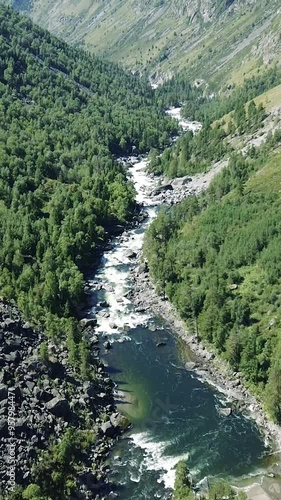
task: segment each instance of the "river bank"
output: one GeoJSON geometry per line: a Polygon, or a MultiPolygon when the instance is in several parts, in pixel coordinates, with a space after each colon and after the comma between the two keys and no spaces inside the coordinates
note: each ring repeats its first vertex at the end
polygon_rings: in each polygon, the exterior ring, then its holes
{"type": "MultiPolygon", "coordinates": [[[[200,378],[214,386],[225,394],[231,404],[236,403],[236,408],[243,411],[256,422],[264,437],[266,445],[270,443],[275,452],[281,450],[281,428],[273,423],[265,411],[261,401],[248,389],[241,373],[234,373],[227,364],[215,352],[211,346],[206,346],[195,337],[189,334],[185,323],[179,316],[172,304],[165,300],[157,293],[149,275],[148,269],[142,263],[142,256],[141,251],[138,255],[136,264],[132,270],[131,277],[133,285],[130,298],[139,310],[152,310],[156,315],[161,317],[171,329],[175,333],[181,337],[190,350],[197,357],[197,363],[191,363],[187,368],[195,371],[200,378]]],[[[186,197],[192,195],[198,195],[208,188],[213,178],[228,164],[228,160],[223,160],[213,165],[208,172],[191,176],[187,176],[169,181],[163,177],[159,179],[155,189],[144,189],[146,196],[152,205],[158,205],[162,203],[169,204],[177,203],[186,197]]],[[[180,121],[180,108],[169,113],[180,121]]],[[[191,124],[191,126],[198,130],[198,124],[191,124]]],[[[188,123],[182,123],[186,130],[188,123]]]]}
{"type": "Polygon", "coordinates": [[[212,385],[226,396],[228,404],[225,413],[226,417],[232,411],[241,411],[255,421],[264,437],[266,445],[271,445],[274,452],[280,451],[281,447],[281,428],[272,422],[265,412],[261,402],[255,396],[245,385],[245,381],[242,374],[233,372],[227,364],[215,352],[211,346],[207,346],[198,340],[195,336],[188,333],[187,326],[179,316],[173,305],[158,294],[149,276],[149,272],[144,268],[139,255],[138,264],[132,272],[132,291],[130,298],[139,310],[148,310],[148,308],[157,316],[161,318],[171,330],[175,334],[181,337],[184,341],[193,355],[195,355],[194,360],[186,363],[186,369],[195,372],[201,380],[206,382],[212,385]]]}
{"type": "MultiPolygon", "coordinates": [[[[77,460],[75,498],[105,499],[109,497],[112,488],[108,481],[106,460],[116,438],[121,435],[127,423],[116,411],[113,395],[113,384],[107,375],[99,356],[100,347],[98,338],[94,335],[91,324],[82,325],[85,337],[89,338],[91,349],[91,368],[95,370],[95,378],[86,380],[69,363],[66,343],[61,338],[59,343],[52,340],[41,330],[26,322],[14,303],[0,299],[0,351],[1,355],[0,366],[0,476],[1,480],[0,493],[4,496],[16,486],[25,488],[31,483],[37,483],[38,469],[44,462],[41,454],[49,448],[55,442],[57,447],[67,431],[93,436],[86,446],[81,448],[81,454],[77,460]]],[[[54,458],[53,468],[59,467],[54,458]]],[[[45,461],[51,460],[45,455],[45,461]]],[[[52,472],[47,470],[45,476],[52,472]]]]}

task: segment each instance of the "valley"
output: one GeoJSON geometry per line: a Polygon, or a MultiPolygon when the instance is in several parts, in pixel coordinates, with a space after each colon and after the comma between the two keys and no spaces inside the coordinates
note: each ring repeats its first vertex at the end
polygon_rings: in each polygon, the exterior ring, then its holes
{"type": "Polygon", "coordinates": [[[1,500],[127,499],[222,500],[252,500],[260,493],[262,500],[278,500],[281,486],[280,456],[281,430],[280,300],[281,260],[280,248],[281,132],[280,8],[277,1],[153,1],[138,0],[62,2],[34,0],[19,2],[11,0],[0,4],[0,214],[0,394],[1,500]],[[10,489],[9,442],[18,450],[14,463],[16,488],[10,489]],[[13,392],[18,413],[13,428],[9,423],[9,393],[13,392]]]}

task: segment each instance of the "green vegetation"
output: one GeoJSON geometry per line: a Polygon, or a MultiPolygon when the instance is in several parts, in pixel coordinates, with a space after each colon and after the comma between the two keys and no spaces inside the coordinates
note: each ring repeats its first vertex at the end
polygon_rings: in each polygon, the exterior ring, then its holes
{"type": "MultiPolygon", "coordinates": [[[[182,461],[179,461],[176,467],[176,476],[175,480],[174,489],[173,500],[195,500],[195,495],[191,489],[191,485],[189,477],[189,471],[186,462],[182,461]]],[[[246,495],[243,493],[236,494],[227,482],[221,480],[214,483],[209,489],[207,500],[224,500],[226,499],[231,500],[246,500],[246,495]]],[[[199,496],[202,500],[206,499],[206,495],[199,496]]]]}
{"type": "Polygon", "coordinates": [[[281,141],[281,133],[276,131],[259,150],[252,148],[247,158],[233,152],[229,165],[214,180],[204,196],[188,198],[176,207],[162,210],[147,232],[145,243],[145,253],[148,259],[151,273],[158,286],[175,305],[190,329],[204,341],[212,344],[229,363],[235,371],[241,371],[254,389],[262,396],[275,420],[281,422],[280,348],[280,304],[281,254],[280,167],[281,153],[270,155],[272,148],[281,141]]]}
{"type": "Polygon", "coordinates": [[[190,500],[194,499],[194,495],[191,489],[191,484],[189,478],[189,472],[186,463],[183,461],[179,461],[176,467],[176,475],[174,487],[175,488],[173,496],[173,500],[190,500]]]}
{"type": "Polygon", "coordinates": [[[212,485],[209,491],[208,500],[226,500],[224,499],[233,500],[246,500],[246,496],[243,492],[241,493],[236,494],[232,489],[228,483],[222,480],[221,480],[212,485]]]}
{"type": "MultiPolygon", "coordinates": [[[[44,325],[51,336],[56,338],[63,330],[67,333],[71,360],[75,362],[73,348],[82,341],[72,320],[83,294],[83,271],[89,264],[113,224],[129,221],[135,209],[134,189],[127,180],[125,170],[113,159],[113,155],[128,154],[134,150],[143,152],[152,147],[162,147],[168,143],[170,134],[176,132],[176,125],[153,105],[152,91],[145,80],[141,80],[113,65],[71,48],[34,25],[30,21],[6,8],[0,7],[0,39],[1,51],[0,74],[0,114],[2,127],[0,137],[0,190],[1,194],[0,215],[1,261],[0,284],[1,294],[8,299],[14,299],[26,316],[44,325]]],[[[80,351],[86,357],[82,344],[80,351]]]]}
{"type": "Polygon", "coordinates": [[[212,97],[210,97],[210,92],[199,95],[196,101],[192,98],[188,99],[182,111],[183,116],[200,121],[205,124],[211,123],[221,118],[225,115],[234,110],[241,107],[256,97],[273,88],[279,85],[281,81],[281,71],[279,67],[275,66],[257,75],[245,80],[242,85],[231,88],[225,88],[219,93],[212,97]]]}
{"type": "MultiPolygon", "coordinates": [[[[103,243],[117,224],[124,226],[136,214],[135,191],[127,177],[125,168],[116,160],[117,156],[147,151],[151,148],[162,148],[170,142],[170,136],[177,132],[177,125],[154,102],[153,92],[147,81],[124,71],[116,65],[105,62],[68,46],[10,9],[0,5],[0,117],[1,121],[0,142],[0,296],[16,303],[26,318],[43,328],[52,341],[67,349],[69,365],[74,378],[92,380],[98,391],[97,372],[98,364],[91,354],[89,344],[77,320],[77,312],[84,297],[84,280],[83,273],[100,253],[103,243]]],[[[98,405],[96,410],[89,407],[92,417],[84,410],[75,411],[80,429],[70,427],[59,442],[46,443],[49,447],[37,461],[32,472],[32,482],[25,491],[16,491],[10,498],[43,499],[70,498],[77,487],[79,474],[84,465],[94,466],[88,455],[94,444],[95,437],[92,431],[99,412],[98,405]]],[[[48,340],[40,344],[38,353],[48,369],[54,360],[52,352],[48,353],[48,340]]]]}
{"type": "Polygon", "coordinates": [[[246,108],[240,101],[236,104],[234,112],[231,114],[226,128],[224,121],[217,122],[212,126],[207,122],[200,131],[194,134],[190,131],[185,133],[173,146],[166,148],[161,156],[157,150],[152,150],[149,159],[148,170],[156,174],[164,174],[171,178],[204,171],[208,171],[211,166],[212,162],[222,160],[225,156],[230,154],[233,148],[230,144],[230,139],[237,134],[253,133],[260,128],[265,117],[265,112],[262,102],[257,107],[254,101],[251,101],[246,108]]]}
{"type": "MultiPolygon", "coordinates": [[[[44,498],[53,498],[68,499],[75,490],[78,468],[77,464],[83,460],[82,455],[85,455],[84,460],[87,456],[87,452],[95,439],[95,433],[87,431],[80,431],[76,429],[68,429],[59,443],[55,443],[49,447],[48,451],[42,453],[41,460],[37,462],[34,466],[33,474],[37,484],[31,485],[23,492],[23,498],[33,499],[33,496],[27,496],[27,492],[32,488],[36,488],[40,485],[39,494],[44,498]]],[[[30,491],[33,495],[33,490],[30,491]]]]}
{"type": "Polygon", "coordinates": [[[224,1],[220,0],[195,2],[191,0],[163,0],[154,2],[145,0],[113,0],[104,8],[104,2],[82,0],[75,2],[68,0],[35,0],[37,2],[13,0],[2,0],[27,13],[42,26],[65,38],[71,44],[79,45],[113,60],[118,61],[131,69],[138,69],[160,78],[188,69],[189,81],[205,78],[209,84],[211,80],[220,88],[223,82],[241,83],[246,76],[256,74],[259,68],[279,60],[280,52],[280,15],[277,11],[275,0],[264,0],[245,2],[234,0],[224,1]]]}
{"type": "MultiPolygon", "coordinates": [[[[201,121],[203,125],[202,129],[194,135],[191,131],[185,133],[175,144],[168,148],[160,156],[160,150],[153,149],[150,156],[149,171],[158,174],[164,174],[171,178],[209,170],[212,162],[220,161],[234,149],[230,139],[236,136],[255,132],[260,129],[265,118],[266,93],[267,89],[279,89],[281,74],[280,68],[275,67],[247,80],[242,85],[211,96],[211,89],[207,91],[205,87],[196,88],[186,81],[186,74],[177,75],[156,90],[155,97],[158,106],[180,105],[181,101],[186,103],[182,110],[183,115],[187,118],[201,121]],[[264,96],[265,104],[258,96],[264,96]]],[[[276,99],[275,93],[272,99],[276,99]]]]}
{"type": "Polygon", "coordinates": [[[223,126],[218,125],[214,127],[207,125],[199,132],[194,135],[191,131],[186,133],[177,141],[175,145],[165,149],[160,157],[157,151],[151,152],[148,170],[157,174],[164,174],[170,177],[174,177],[183,176],[189,173],[201,172],[209,169],[212,161],[223,158],[230,148],[223,140],[227,135],[223,126]]]}
{"type": "Polygon", "coordinates": [[[33,467],[32,473],[37,483],[29,484],[24,490],[18,486],[13,493],[9,493],[5,498],[11,500],[48,500],[55,499],[68,500],[76,491],[77,476],[79,473],[79,463],[87,461],[87,455],[96,437],[94,432],[88,430],[84,431],[72,428],[66,430],[61,440],[56,443],[51,443],[48,450],[41,453],[33,467]]]}

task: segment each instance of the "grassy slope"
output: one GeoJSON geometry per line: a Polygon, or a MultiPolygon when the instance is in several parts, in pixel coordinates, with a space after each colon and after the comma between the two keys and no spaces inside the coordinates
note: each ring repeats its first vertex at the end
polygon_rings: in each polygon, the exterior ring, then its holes
{"type": "MultiPolygon", "coordinates": [[[[281,48],[279,35],[281,19],[277,0],[250,2],[245,6],[244,2],[239,2],[236,9],[228,11],[223,16],[214,16],[210,22],[203,22],[199,15],[195,16],[191,23],[188,14],[193,10],[188,10],[184,15],[180,12],[184,3],[188,9],[192,9],[193,2],[178,2],[178,8],[173,7],[173,2],[165,2],[157,7],[160,2],[147,2],[144,8],[137,0],[112,0],[108,2],[87,0],[76,1],[72,0],[35,0],[32,9],[30,1],[26,0],[24,9],[29,10],[34,20],[48,29],[64,37],[71,43],[76,44],[82,42],[86,48],[118,61],[131,68],[147,69],[151,75],[158,72],[167,74],[187,68],[191,77],[211,79],[220,84],[225,81],[241,82],[245,76],[255,73],[259,66],[277,59],[281,48]]],[[[23,4],[17,0],[9,0],[18,8],[23,8],[23,4]]]]}
{"type": "MultiPolygon", "coordinates": [[[[263,104],[266,111],[271,117],[266,121],[272,120],[272,114],[277,107],[281,107],[281,84],[267,91],[253,99],[256,105],[263,104]]],[[[213,126],[214,125],[220,122],[224,121],[226,125],[224,126],[225,130],[234,112],[231,112],[226,114],[219,120],[214,122],[213,126]]],[[[249,101],[245,106],[246,109],[249,103],[249,101]]]]}

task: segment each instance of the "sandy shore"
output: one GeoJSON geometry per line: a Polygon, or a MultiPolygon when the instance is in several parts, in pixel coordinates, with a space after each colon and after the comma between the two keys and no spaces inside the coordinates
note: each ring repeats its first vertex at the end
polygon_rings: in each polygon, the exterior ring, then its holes
{"type": "Polygon", "coordinates": [[[266,444],[271,446],[274,452],[281,451],[281,427],[273,423],[266,414],[261,402],[247,388],[242,374],[233,372],[226,362],[221,359],[210,346],[206,346],[195,337],[189,334],[186,326],[184,322],[179,316],[173,305],[168,301],[160,297],[156,292],[147,272],[140,270],[141,266],[135,268],[132,273],[133,288],[131,298],[134,304],[139,308],[148,309],[161,318],[172,331],[183,339],[194,356],[194,362],[186,363],[186,368],[195,371],[200,379],[214,386],[222,393],[226,396],[229,407],[234,407],[237,411],[241,411],[254,420],[264,437],[266,444]]]}

